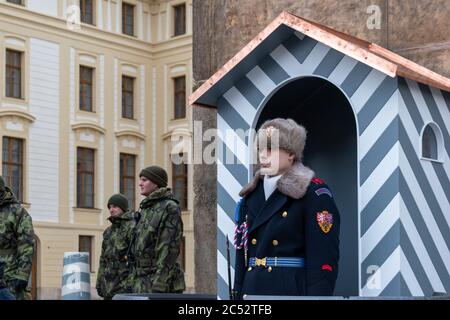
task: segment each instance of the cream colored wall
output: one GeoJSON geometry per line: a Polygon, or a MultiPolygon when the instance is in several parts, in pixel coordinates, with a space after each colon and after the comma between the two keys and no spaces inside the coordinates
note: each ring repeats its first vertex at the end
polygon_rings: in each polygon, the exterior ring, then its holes
{"type": "MultiPolygon", "coordinates": [[[[118,192],[119,180],[118,156],[120,152],[135,154],[137,158],[136,168],[137,174],[144,165],[157,164],[167,168],[171,182],[170,147],[170,135],[181,130],[186,137],[192,136],[191,113],[188,108],[186,119],[172,121],[173,109],[172,77],[184,74],[186,78],[187,97],[190,93],[192,74],[192,41],[191,14],[192,1],[188,0],[187,20],[188,34],[171,39],[171,6],[183,1],[162,1],[160,5],[149,5],[150,1],[128,0],[143,10],[136,20],[143,25],[137,27],[136,37],[120,35],[121,27],[116,24],[117,5],[121,7],[121,0],[102,0],[101,11],[97,11],[96,22],[97,26],[81,25],[81,30],[69,30],[64,17],[67,11],[63,5],[76,4],[76,0],[59,0],[58,17],[47,16],[0,0],[0,53],[4,54],[6,48],[14,44],[4,40],[11,36],[24,41],[24,58],[29,60],[29,42],[33,37],[59,44],[59,101],[59,190],[58,195],[59,219],[57,223],[34,220],[35,231],[39,239],[38,272],[38,285],[41,298],[57,298],[60,293],[62,274],[62,260],[64,251],[78,251],[78,235],[92,235],[95,240],[93,258],[95,272],[91,275],[91,285],[95,286],[103,230],[107,227],[106,201],[111,194],[118,192]],[[76,146],[82,146],[96,149],[96,209],[83,209],[73,208],[76,201],[76,146]],[[80,63],[95,67],[95,113],[78,111],[78,71],[80,63]],[[133,67],[137,70],[136,78],[135,121],[121,119],[120,79],[122,73],[131,74],[133,67]],[[103,82],[104,91],[100,85],[100,78],[103,82]],[[105,152],[101,158],[101,148],[105,152]]],[[[36,120],[28,110],[28,82],[29,62],[24,62],[24,80],[25,100],[17,100],[4,97],[4,91],[0,96],[0,136],[7,135],[29,139],[28,129],[36,120]],[[23,131],[11,130],[12,126],[7,123],[21,124],[23,131]]],[[[192,197],[192,170],[189,170],[188,211],[183,212],[184,231],[186,239],[186,279],[188,290],[192,292],[194,284],[194,253],[192,197]]],[[[4,87],[4,64],[0,68],[0,88],[4,87]]],[[[25,178],[25,202],[28,182],[25,178]]],[[[25,177],[29,163],[25,160],[25,177]]],[[[32,209],[33,202],[25,206],[32,209]]],[[[137,196],[136,206],[141,198],[137,196]]],[[[184,151],[190,152],[187,146],[184,151]]]]}
{"type": "MultiPolygon", "coordinates": [[[[39,239],[37,248],[38,252],[37,284],[38,288],[38,297],[41,299],[59,299],[61,290],[62,275],[63,269],[63,259],[64,252],[78,251],[78,239],[79,235],[93,236],[95,247],[93,251],[93,273],[91,273],[91,285],[95,286],[96,274],[98,269],[99,257],[101,246],[103,228],[97,226],[65,224],[61,223],[57,224],[51,224],[33,221],[35,232],[39,239]]],[[[93,298],[97,297],[94,289],[92,293],[93,298]]]]}

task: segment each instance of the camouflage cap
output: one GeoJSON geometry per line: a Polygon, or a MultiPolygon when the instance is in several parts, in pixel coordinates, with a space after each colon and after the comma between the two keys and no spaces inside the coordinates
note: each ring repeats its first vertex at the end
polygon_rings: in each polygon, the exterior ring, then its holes
{"type": "Polygon", "coordinates": [[[142,170],[139,175],[140,177],[143,176],[147,178],[160,187],[166,187],[168,182],[168,176],[166,171],[162,168],[158,166],[149,166],[149,167],[142,169],[142,170]]]}
{"type": "Polygon", "coordinates": [[[126,197],[122,194],[118,193],[120,194],[115,194],[110,197],[107,204],[108,208],[109,208],[110,205],[114,205],[121,208],[125,213],[128,209],[128,201],[126,197]]]}

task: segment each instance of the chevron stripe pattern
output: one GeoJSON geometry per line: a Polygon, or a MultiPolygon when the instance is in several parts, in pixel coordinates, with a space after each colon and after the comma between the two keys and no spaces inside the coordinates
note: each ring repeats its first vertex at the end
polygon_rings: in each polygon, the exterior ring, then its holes
{"type": "MultiPolygon", "coordinates": [[[[446,92],[402,78],[392,78],[327,46],[301,34],[295,33],[262,60],[219,99],[217,122],[220,138],[218,142],[218,226],[217,235],[218,297],[225,300],[228,296],[226,249],[226,234],[232,242],[234,226],[233,218],[235,205],[239,199],[238,193],[250,178],[249,162],[249,136],[232,132],[236,129],[249,130],[255,124],[262,107],[271,94],[290,80],[304,76],[317,76],[328,80],[340,88],[350,101],[357,120],[358,134],[359,181],[360,269],[360,296],[417,296],[430,295],[434,292],[450,292],[450,164],[446,150],[450,150],[450,94],[446,92]],[[420,160],[421,134],[424,126],[432,121],[441,128],[445,147],[443,163],[420,160]]],[[[232,266],[236,256],[232,252],[232,266]]]]}

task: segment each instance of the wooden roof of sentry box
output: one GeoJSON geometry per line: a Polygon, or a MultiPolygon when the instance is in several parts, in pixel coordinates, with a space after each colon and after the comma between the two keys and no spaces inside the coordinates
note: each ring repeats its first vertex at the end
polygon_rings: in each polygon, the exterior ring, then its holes
{"type": "Polygon", "coordinates": [[[204,83],[189,97],[189,103],[215,107],[217,98],[233,85],[234,81],[240,78],[250,71],[258,62],[262,58],[274,49],[296,31],[320,42],[381,72],[391,77],[400,76],[450,92],[450,79],[436,73],[395,53],[377,45],[294,15],[284,10],[279,16],[204,83]]]}

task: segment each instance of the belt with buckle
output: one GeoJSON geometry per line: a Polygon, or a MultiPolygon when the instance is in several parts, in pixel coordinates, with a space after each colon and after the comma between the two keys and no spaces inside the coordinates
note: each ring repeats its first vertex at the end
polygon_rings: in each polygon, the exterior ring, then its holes
{"type": "Polygon", "coordinates": [[[261,259],[255,258],[257,257],[252,257],[249,261],[249,266],[254,267],[259,267],[257,266],[266,267],[289,267],[304,268],[305,266],[305,259],[300,257],[301,258],[289,257],[266,257],[261,259]]]}

